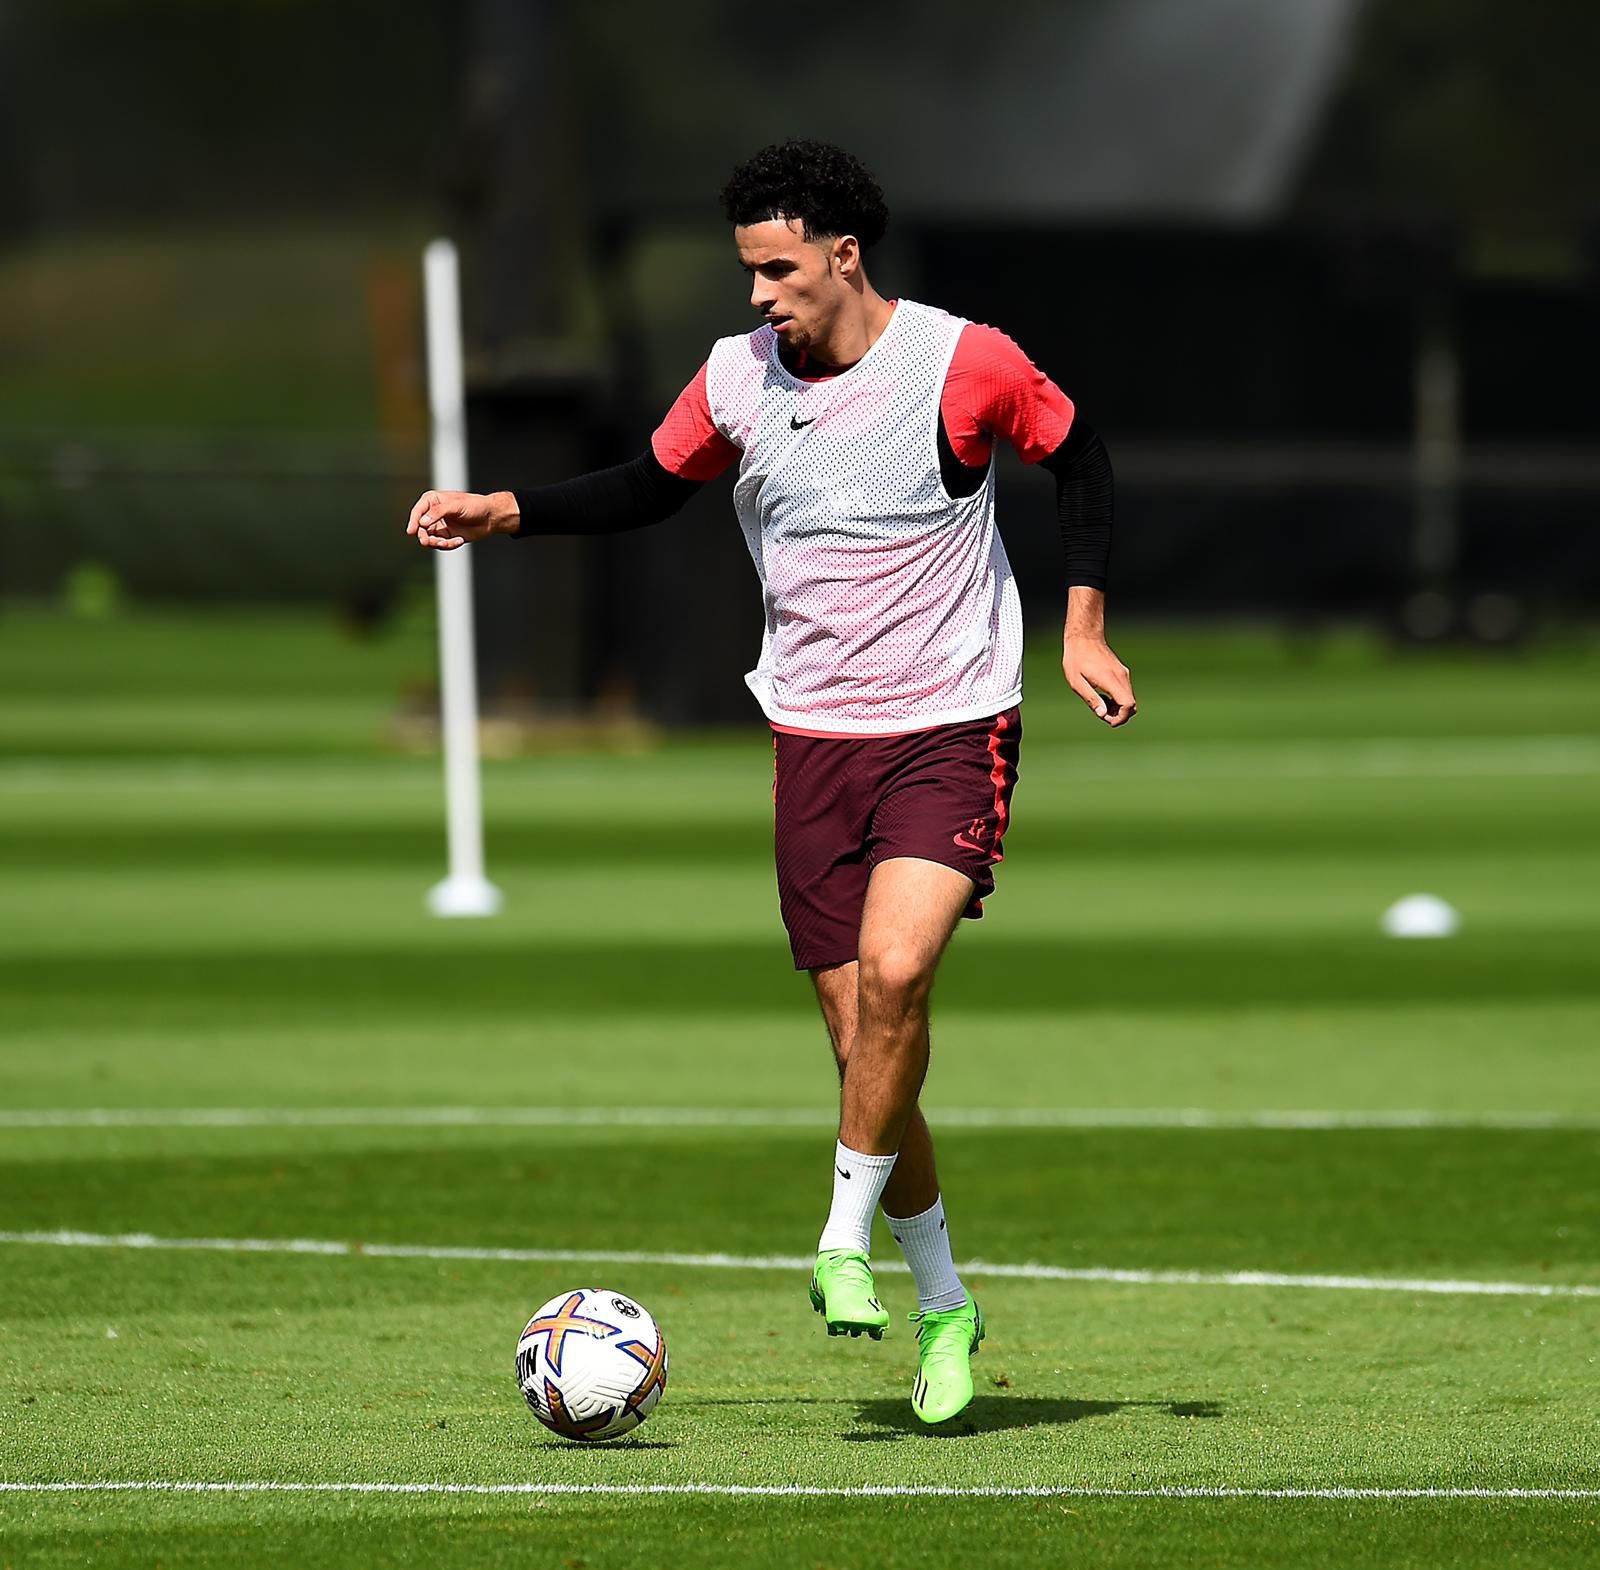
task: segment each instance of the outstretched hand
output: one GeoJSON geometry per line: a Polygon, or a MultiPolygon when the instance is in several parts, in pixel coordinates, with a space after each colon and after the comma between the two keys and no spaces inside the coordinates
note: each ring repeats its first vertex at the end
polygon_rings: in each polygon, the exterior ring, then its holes
{"type": "Polygon", "coordinates": [[[455,491],[430,490],[423,493],[411,510],[407,530],[425,549],[452,550],[486,537],[502,528],[503,522],[491,496],[455,491]]]}
{"type": "Polygon", "coordinates": [[[1063,672],[1068,683],[1095,715],[1113,728],[1126,724],[1138,710],[1129,672],[1102,638],[1087,636],[1070,636],[1064,639],[1063,672]]]}

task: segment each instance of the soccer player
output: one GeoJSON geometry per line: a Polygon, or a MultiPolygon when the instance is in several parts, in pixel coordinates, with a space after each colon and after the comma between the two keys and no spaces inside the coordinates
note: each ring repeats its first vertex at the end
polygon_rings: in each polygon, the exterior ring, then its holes
{"type": "Polygon", "coordinates": [[[481,495],[428,490],[413,507],[407,529],[424,547],[449,550],[489,536],[615,531],[657,523],[679,510],[697,488],[737,463],[734,505],[763,590],[765,627],[758,665],[745,677],[773,730],[776,871],[795,967],[810,972],[843,1084],[831,1200],[809,1293],[830,1334],[881,1338],[889,1318],[877,1297],[868,1254],[871,1223],[879,1204],[916,1280],[919,1357],[911,1405],[929,1425],[956,1416],[973,1398],[969,1359],[986,1332],[981,1311],[955,1269],[929,1130],[917,1103],[929,1060],[929,999],[937,965],[960,919],[980,919],[1002,850],[1018,768],[1023,632],[1018,593],[995,522],[993,450],[1000,439],[1053,474],[1067,571],[1062,673],[1096,718],[1120,728],[1137,710],[1129,673],[1104,641],[1103,609],[1112,517],[1112,474],[1103,444],[1061,391],[1004,333],[874,289],[864,259],[889,221],[880,187],[856,159],[835,147],[803,140],[765,148],[734,172],[721,196],[760,327],[719,341],[635,460],[572,480],[481,495]]]}

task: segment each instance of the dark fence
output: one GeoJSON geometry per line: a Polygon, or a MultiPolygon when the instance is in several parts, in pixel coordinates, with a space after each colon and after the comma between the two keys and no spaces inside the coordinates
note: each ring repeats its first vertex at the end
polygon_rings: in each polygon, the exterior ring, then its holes
{"type": "MultiPolygon", "coordinates": [[[[1479,281],[1463,273],[1447,234],[1386,229],[1099,229],[903,222],[883,266],[889,288],[1006,328],[1063,384],[1105,436],[1119,476],[1113,579],[1117,614],[1262,615],[1295,621],[1363,615],[1412,634],[1514,637],[1543,615],[1590,616],[1600,604],[1600,290],[1595,266],[1548,282],[1479,281]]],[[[426,481],[426,451],[415,437],[16,429],[0,433],[0,591],[50,595],[83,562],[107,568],[137,597],[335,602],[372,619],[428,569],[397,535],[405,509],[426,481]]],[[[593,541],[537,541],[478,553],[485,673],[489,690],[570,708],[610,692],[670,721],[740,716],[748,701],[737,675],[754,661],[760,626],[753,574],[722,485],[711,485],[679,518],[657,530],[593,541]]],[[[625,282],[640,232],[616,225],[591,261],[605,275],[606,329],[588,372],[494,374],[480,358],[471,398],[473,480],[484,488],[559,475],[631,455],[713,336],[747,325],[733,267],[693,339],[625,282]]],[[[1063,595],[1048,478],[1005,458],[1000,469],[1001,526],[1035,623],[1058,619],[1063,595]]]]}

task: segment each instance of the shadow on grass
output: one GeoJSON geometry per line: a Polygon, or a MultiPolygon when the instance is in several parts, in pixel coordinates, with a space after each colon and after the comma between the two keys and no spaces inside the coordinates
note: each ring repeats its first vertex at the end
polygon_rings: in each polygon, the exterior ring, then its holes
{"type": "MultiPolygon", "coordinates": [[[[83,953],[0,953],[0,988],[13,1029],[159,1028],[162,1033],[235,1026],[242,1017],[259,1026],[315,1021],[317,1029],[392,1016],[454,1032],[486,1019],[583,1018],[633,1012],[664,1020],[734,1013],[798,1016],[805,1002],[781,936],[721,941],[628,938],[618,941],[576,931],[528,952],[526,939],[478,938],[471,963],[438,968],[418,961],[434,955],[408,936],[387,945],[194,944],[148,953],[96,950],[89,965],[83,953]]],[[[1083,974],[1117,974],[1134,966],[1160,981],[1140,990],[1140,1011],[1253,1006],[1384,1007],[1395,1003],[1590,1000],[1600,996],[1590,932],[1578,929],[1467,933],[1444,944],[1395,944],[1376,935],[1264,934],[1242,945],[1231,934],[1144,935],[1074,940],[1075,963],[1083,974]]],[[[957,942],[940,966],[939,1008],[1062,1015],[1101,1005],[1063,983],[1061,941],[1008,937],[957,942]]],[[[453,933],[428,937],[439,953],[465,954],[453,933]]]]}
{"type": "Polygon", "coordinates": [[[778,1397],[734,1397],[720,1398],[708,1397],[682,1398],[674,1403],[675,1408],[686,1406],[721,1407],[777,1406],[790,1407],[858,1405],[858,1397],[828,1397],[782,1396],[778,1397]]]}
{"type": "Polygon", "coordinates": [[[1108,1416],[1130,1409],[1152,1409],[1180,1419],[1209,1419],[1224,1416],[1221,1404],[1210,1401],[1092,1401],[979,1394],[958,1417],[932,1428],[922,1423],[912,1411],[908,1401],[878,1399],[857,1403],[857,1422],[871,1427],[842,1434],[844,1440],[861,1443],[898,1441],[910,1434],[951,1437],[1048,1425],[1063,1425],[1091,1418],[1108,1416]]]}
{"type": "Polygon", "coordinates": [[[557,1438],[550,1441],[549,1448],[561,1450],[582,1450],[598,1453],[653,1451],[663,1451],[679,1448],[680,1441],[631,1439],[627,1438],[587,1441],[577,1443],[557,1438]]]}

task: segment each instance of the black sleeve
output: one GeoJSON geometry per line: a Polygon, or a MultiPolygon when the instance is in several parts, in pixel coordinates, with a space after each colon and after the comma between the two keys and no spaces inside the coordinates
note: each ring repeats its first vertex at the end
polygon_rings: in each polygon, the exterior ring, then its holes
{"type": "Polygon", "coordinates": [[[630,462],[553,484],[513,488],[521,517],[515,535],[592,534],[618,532],[659,523],[679,511],[702,484],[668,472],[649,447],[630,462]]]}
{"type": "Polygon", "coordinates": [[[1106,588],[1114,510],[1114,480],[1109,457],[1098,433],[1078,414],[1061,446],[1040,462],[1055,475],[1058,519],[1066,560],[1068,586],[1081,585],[1102,590],[1106,588]]]}

